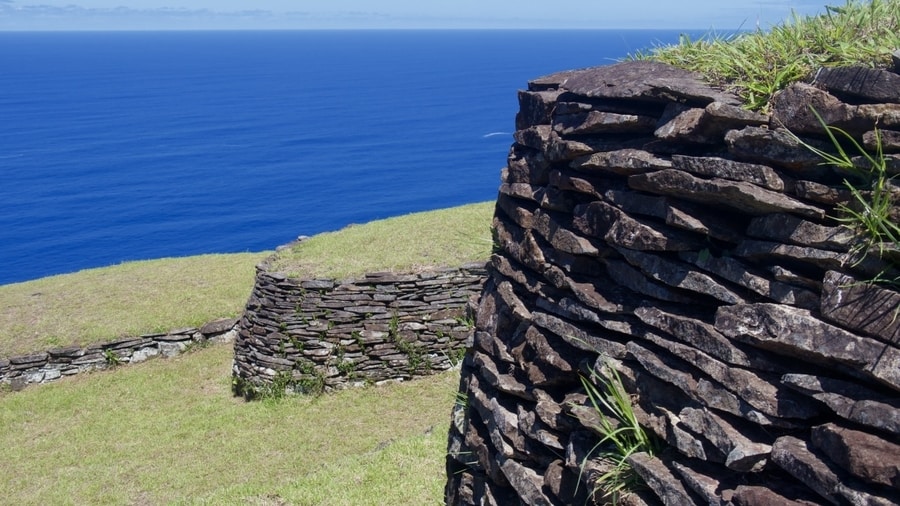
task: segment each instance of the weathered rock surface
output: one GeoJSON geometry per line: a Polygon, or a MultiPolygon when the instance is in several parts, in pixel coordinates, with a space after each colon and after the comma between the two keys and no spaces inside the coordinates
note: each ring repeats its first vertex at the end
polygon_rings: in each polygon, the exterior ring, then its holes
{"type": "Polygon", "coordinates": [[[854,231],[836,225],[837,207],[851,199],[840,177],[805,146],[833,149],[806,105],[817,104],[823,115],[872,146],[873,117],[893,122],[898,105],[885,99],[892,76],[858,71],[825,73],[815,85],[796,84],[778,96],[769,117],[738,109],[733,98],[698,81],[695,76],[657,63],[627,62],[605,67],[564,72],[534,80],[520,97],[522,112],[495,214],[496,247],[477,313],[474,346],[463,363],[460,387],[470,407],[455,409],[448,442],[447,504],[602,504],[613,499],[597,488],[612,464],[603,458],[601,420],[623,427],[610,410],[592,402],[589,387],[618,376],[638,423],[660,446],[652,457],[645,447],[627,459],[647,488],[619,498],[619,504],[812,505],[812,504],[896,504],[900,431],[900,318],[893,318],[900,300],[896,287],[860,282],[890,269],[894,253],[858,255],[854,231]],[[848,76],[872,77],[874,85],[840,81],[848,76]]]}
{"type": "Polygon", "coordinates": [[[453,269],[435,269],[418,273],[369,273],[358,279],[292,279],[270,269],[268,261],[258,266],[256,283],[240,323],[235,345],[233,371],[237,393],[252,397],[272,384],[278,375],[290,376],[289,387],[302,391],[330,390],[350,385],[407,379],[447,369],[459,361],[467,342],[472,339],[469,304],[476,300],[484,282],[484,264],[472,264],[453,269]]]}

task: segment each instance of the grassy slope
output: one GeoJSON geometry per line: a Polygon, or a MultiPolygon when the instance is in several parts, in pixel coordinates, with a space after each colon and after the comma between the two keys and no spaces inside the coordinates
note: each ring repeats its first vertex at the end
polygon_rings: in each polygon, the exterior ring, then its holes
{"type": "MultiPolygon", "coordinates": [[[[230,395],[231,346],[215,346],[190,354],[87,375],[0,396],[0,497],[10,504],[241,504],[416,505],[441,503],[447,428],[459,376],[452,372],[404,384],[342,392],[314,399],[294,398],[278,402],[246,403],[230,395]]],[[[31,351],[72,341],[85,343],[122,333],[143,333],[189,325],[241,311],[251,288],[253,269],[265,254],[207,256],[133,263],[0,287],[0,357],[12,350],[31,351]],[[136,324],[131,313],[142,313],[136,324]],[[197,311],[208,303],[210,312],[197,311]]],[[[489,223],[494,204],[485,203],[360,225],[304,243],[304,249],[286,253],[300,270],[314,264],[333,276],[379,270],[418,267],[427,262],[450,265],[487,258],[490,251],[489,223]]]]}
{"type": "Polygon", "coordinates": [[[494,202],[485,202],[457,207],[452,209],[418,213],[348,227],[337,232],[320,234],[278,254],[275,268],[298,277],[327,277],[340,278],[357,275],[374,270],[389,271],[408,271],[430,266],[457,266],[470,261],[485,260],[489,257],[492,245],[490,225],[494,202]]]}
{"type": "Polygon", "coordinates": [[[458,374],[447,373],[420,381],[375,388],[350,390],[317,398],[293,398],[278,402],[245,402],[230,396],[230,346],[215,346],[173,359],[153,361],[0,396],[0,489],[0,497],[9,504],[158,504],[174,502],[209,504],[357,504],[435,504],[440,503],[447,427],[458,374]]]}
{"type": "Polygon", "coordinates": [[[219,317],[237,316],[242,311],[253,285],[256,264],[266,257],[264,253],[209,255],[125,263],[116,266],[45,278],[29,282],[0,286],[0,358],[74,344],[83,345],[123,337],[200,325],[219,317]]]}
{"type": "MultiPolygon", "coordinates": [[[[216,318],[240,315],[252,288],[256,265],[270,253],[211,255],[127,263],[107,268],[95,269],[0,287],[0,358],[74,344],[83,345],[128,336],[200,325],[216,318]]],[[[487,259],[491,249],[490,226],[493,203],[487,202],[442,210],[408,215],[349,227],[340,231],[318,235],[279,255],[281,265],[293,274],[320,277],[340,277],[379,270],[405,270],[430,265],[454,266],[470,261],[487,259]]]]}

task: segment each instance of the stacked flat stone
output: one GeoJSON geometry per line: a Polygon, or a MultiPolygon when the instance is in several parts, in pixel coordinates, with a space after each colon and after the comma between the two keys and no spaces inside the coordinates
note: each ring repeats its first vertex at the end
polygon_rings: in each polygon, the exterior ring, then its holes
{"type": "Polygon", "coordinates": [[[412,273],[369,273],[357,279],[298,279],[270,269],[271,260],[258,265],[255,285],[240,323],[235,345],[233,374],[240,389],[263,390],[281,376],[289,388],[306,391],[311,384],[329,390],[348,386],[408,379],[446,370],[459,361],[472,331],[470,314],[486,276],[484,263],[467,264],[458,268],[433,269],[412,273]]]}
{"type": "Polygon", "coordinates": [[[83,346],[60,347],[40,352],[0,359],[0,385],[7,384],[14,390],[20,390],[31,384],[41,384],[82,373],[142,362],[152,357],[171,357],[179,354],[194,345],[201,345],[208,342],[231,342],[236,334],[237,318],[223,318],[209,322],[199,328],[183,328],[171,330],[167,332],[120,338],[112,341],[83,346]]]}
{"type": "Polygon", "coordinates": [[[743,110],[736,97],[703,84],[694,74],[657,63],[637,61],[556,74],[533,80],[520,96],[517,130],[498,196],[494,221],[498,243],[476,316],[474,343],[463,364],[460,393],[449,435],[447,504],[586,504],[605,465],[598,457],[598,416],[581,380],[618,370],[642,426],[662,441],[665,449],[655,455],[636,453],[628,461],[648,487],[621,500],[625,504],[783,505],[792,504],[900,504],[900,294],[895,287],[865,282],[875,277],[896,278],[900,256],[893,246],[863,255],[856,234],[835,220],[842,205],[854,205],[840,174],[797,140],[829,151],[834,148],[807,105],[872,149],[879,136],[890,171],[900,166],[900,75],[883,69],[823,69],[812,84],[795,84],[774,99],[770,116],[743,110]]]}

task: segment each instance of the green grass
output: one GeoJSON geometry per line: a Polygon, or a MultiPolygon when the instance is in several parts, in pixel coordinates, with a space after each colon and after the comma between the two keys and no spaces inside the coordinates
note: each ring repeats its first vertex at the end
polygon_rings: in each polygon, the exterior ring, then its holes
{"type": "Polygon", "coordinates": [[[132,262],[109,267],[50,277],[28,282],[0,286],[0,357],[9,356],[75,344],[82,345],[113,340],[117,338],[201,325],[216,318],[237,316],[242,311],[252,289],[256,265],[270,253],[222,254],[132,262]]]}
{"type": "Polygon", "coordinates": [[[891,63],[890,53],[900,47],[900,0],[874,0],[867,2],[852,0],[841,6],[828,6],[824,14],[817,16],[795,16],[791,21],[768,29],[722,36],[713,32],[695,41],[684,35],[678,44],[658,47],[632,55],[637,59],[652,59],[697,72],[713,83],[730,88],[739,94],[750,109],[765,110],[772,95],[793,82],[808,79],[818,68],[851,65],[859,65],[885,67],[891,63]]]}
{"type": "Polygon", "coordinates": [[[293,397],[277,402],[247,403],[230,395],[230,346],[214,346],[168,360],[157,360],[0,395],[0,494],[8,504],[307,504],[350,505],[381,504],[409,505],[440,504],[442,497],[446,435],[459,374],[447,373],[408,383],[344,391],[316,398],[293,397]]]}
{"type": "MultiPolygon", "coordinates": [[[[591,495],[596,500],[615,505],[625,496],[643,486],[640,479],[626,459],[635,453],[646,452],[650,457],[658,452],[658,444],[654,437],[640,425],[633,409],[633,398],[626,392],[621,378],[612,364],[607,364],[603,366],[604,375],[591,371],[591,378],[581,377],[582,384],[595,410],[598,414],[599,425],[593,428],[602,436],[586,458],[600,460],[606,471],[596,477],[595,487],[591,495]]],[[[583,473],[587,460],[581,464],[583,473]]]]}
{"type": "Polygon", "coordinates": [[[448,209],[406,215],[348,227],[336,232],[320,234],[278,254],[273,268],[295,277],[342,278],[357,276],[373,270],[386,271],[412,271],[432,266],[455,267],[467,262],[488,260],[492,246],[490,227],[494,202],[485,202],[448,209]]]}
{"type": "MultiPolygon", "coordinates": [[[[216,318],[237,316],[242,311],[253,286],[256,265],[273,252],[173,258],[129,263],[0,287],[0,358],[76,344],[82,346],[124,337],[201,325],[216,318]]],[[[279,254],[279,265],[297,274],[312,277],[340,277],[374,271],[416,269],[429,265],[457,266],[470,261],[487,260],[491,250],[490,225],[494,202],[487,202],[381,220],[315,236],[293,249],[279,254]]]]}
{"type": "MultiPolygon", "coordinates": [[[[248,403],[231,395],[231,346],[212,346],[168,360],[158,360],[72,378],[14,393],[0,391],[0,496],[9,504],[240,504],[417,505],[442,503],[447,430],[459,373],[446,373],[407,383],[345,391],[315,398],[299,397],[248,403]]],[[[241,312],[252,287],[254,267],[267,254],[205,256],[131,263],[0,287],[0,356],[74,343],[86,344],[120,335],[134,335],[192,325],[241,312]]],[[[492,202],[364,224],[311,239],[290,258],[306,267],[318,266],[315,276],[424,267],[429,264],[453,266],[489,258],[492,202]]]]}

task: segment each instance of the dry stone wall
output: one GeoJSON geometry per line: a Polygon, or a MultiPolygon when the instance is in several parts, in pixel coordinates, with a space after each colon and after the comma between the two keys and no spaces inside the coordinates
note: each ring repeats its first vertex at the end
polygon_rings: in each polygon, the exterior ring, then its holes
{"type": "Polygon", "coordinates": [[[822,149],[834,150],[808,106],[873,149],[876,123],[890,172],[900,168],[900,76],[890,71],[858,68],[822,69],[813,83],[792,85],[774,100],[771,115],[747,112],[732,95],[705,85],[692,74],[653,62],[629,62],[545,76],[521,92],[515,137],[496,205],[494,224],[498,245],[476,315],[474,343],[463,363],[459,400],[453,413],[447,453],[447,504],[545,505],[582,504],[609,499],[589,496],[607,467],[599,455],[598,411],[589,399],[583,379],[620,377],[642,426],[661,442],[661,452],[632,454],[628,462],[647,486],[620,500],[622,504],[708,505],[900,504],[900,293],[895,286],[867,283],[874,277],[896,277],[900,254],[889,244],[881,256],[860,253],[856,236],[833,218],[853,199],[842,182],[847,175],[825,165],[789,132],[822,149]]]}
{"type": "Polygon", "coordinates": [[[279,389],[316,393],[349,385],[408,379],[448,369],[460,362],[473,328],[470,306],[474,306],[486,276],[484,263],[465,265],[459,268],[437,269],[414,273],[371,273],[357,279],[297,279],[270,270],[270,261],[258,266],[255,286],[240,323],[236,340],[233,372],[235,392],[250,398],[279,389]]]}
{"type": "Polygon", "coordinates": [[[14,390],[20,390],[30,384],[46,383],[77,374],[129,364],[139,363],[156,356],[171,357],[179,354],[191,347],[211,342],[230,342],[236,334],[237,319],[231,318],[213,320],[199,328],[181,328],[162,333],[149,334],[118,339],[109,342],[97,343],[85,347],[77,346],[63,347],[0,360],[0,385],[5,384],[14,390]]]}

